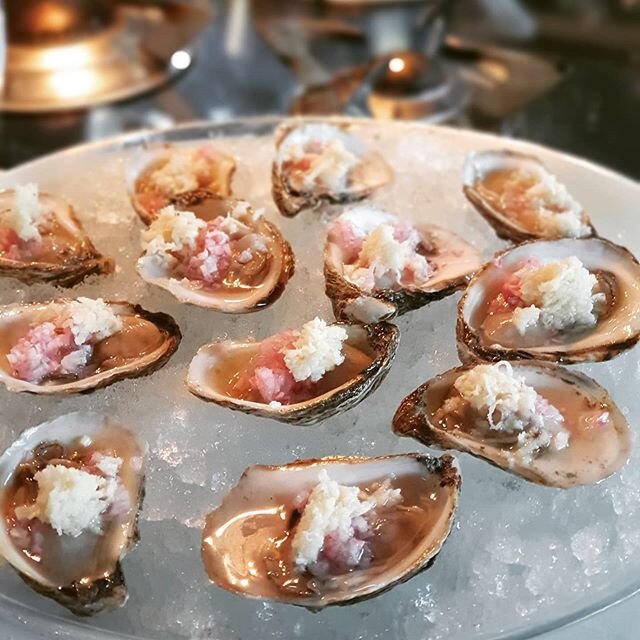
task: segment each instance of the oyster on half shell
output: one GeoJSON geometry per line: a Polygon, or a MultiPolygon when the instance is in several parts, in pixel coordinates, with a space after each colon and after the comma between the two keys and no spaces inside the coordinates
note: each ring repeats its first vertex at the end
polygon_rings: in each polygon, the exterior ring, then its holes
{"type": "Polygon", "coordinates": [[[476,209],[494,229],[499,237],[516,242],[537,239],[552,239],[568,237],[588,237],[596,235],[588,216],[582,207],[556,178],[536,157],[512,151],[479,151],[469,155],[465,163],[463,179],[463,192],[476,209]]]}
{"type": "Polygon", "coordinates": [[[48,395],[55,394],[83,393],[107,386],[119,380],[149,375],[164,365],[177,349],[181,339],[181,334],[178,326],[171,316],[163,313],[152,313],[139,306],[123,302],[106,302],[108,306],[122,323],[122,328],[112,335],[93,344],[90,357],[84,366],[80,368],[77,374],[48,378],[38,383],[19,378],[8,359],[8,355],[14,346],[29,333],[32,328],[49,323],[54,323],[70,300],[61,299],[42,303],[18,304],[0,306],[0,381],[10,391],[48,395]]]}
{"type": "Polygon", "coordinates": [[[526,384],[534,388],[538,395],[560,412],[563,418],[563,428],[568,435],[568,443],[558,450],[550,446],[533,452],[524,450],[515,433],[492,429],[484,419],[465,402],[458,408],[451,410],[447,402],[460,397],[454,385],[460,376],[479,365],[469,365],[455,368],[435,377],[421,386],[403,400],[393,418],[393,430],[397,435],[413,437],[427,446],[466,452],[535,483],[561,488],[595,483],[620,470],[627,461],[631,446],[631,433],[628,423],[605,389],[592,379],[582,374],[552,364],[520,361],[511,363],[515,375],[523,377],[526,384]]]}
{"type": "Polygon", "coordinates": [[[434,225],[418,223],[412,226],[383,210],[364,204],[349,208],[330,224],[324,251],[325,290],[332,303],[334,313],[339,320],[361,322],[366,324],[387,320],[445,297],[464,287],[472,274],[482,263],[480,255],[474,248],[453,232],[434,225]],[[402,227],[404,233],[416,234],[417,238],[416,256],[428,265],[428,276],[419,282],[402,274],[394,280],[382,285],[375,281],[367,288],[346,272],[358,261],[358,253],[352,249],[354,228],[363,230],[360,243],[382,226],[398,228],[402,227]]]}
{"type": "Polygon", "coordinates": [[[146,452],[130,431],[94,414],[74,413],[56,419],[24,432],[0,457],[0,485],[2,489],[2,525],[0,529],[0,552],[26,583],[40,594],[55,600],[77,615],[87,616],[124,605],[128,597],[120,562],[139,540],[137,518],[144,491],[143,463],[146,452]],[[97,474],[95,454],[120,459],[117,475],[117,497],[100,516],[99,530],[85,530],[76,536],[65,533],[58,534],[51,524],[38,518],[20,519],[16,513],[37,503],[38,493],[37,473],[50,465],[58,465],[97,474]]]}
{"type": "MultiPolygon", "coordinates": [[[[181,302],[228,313],[248,313],[257,311],[275,302],[279,298],[295,270],[295,259],[291,247],[276,226],[244,201],[219,197],[211,192],[202,189],[183,193],[171,200],[178,213],[191,212],[198,218],[209,223],[218,218],[227,218],[241,230],[231,235],[229,267],[223,278],[212,283],[190,278],[144,259],[145,253],[138,262],[138,274],[150,284],[163,288],[181,302]]],[[[183,266],[179,261],[178,268],[183,266]]]]}
{"type": "MultiPolygon", "coordinates": [[[[0,276],[14,277],[28,284],[35,282],[46,282],[65,287],[70,287],[80,282],[89,275],[112,273],[114,266],[113,260],[100,254],[93,245],[69,204],[53,196],[42,193],[38,195],[40,211],[38,223],[41,238],[39,242],[30,244],[16,252],[3,250],[2,234],[0,229],[0,276]]],[[[2,225],[2,214],[14,207],[15,190],[2,190],[0,194],[0,228],[2,225]]]]}
{"type": "Polygon", "coordinates": [[[448,454],[438,458],[414,453],[377,458],[339,457],[298,461],[282,466],[257,465],[247,469],[236,486],[207,518],[203,533],[202,556],[209,577],[217,586],[246,597],[273,600],[313,609],[332,605],[349,604],[374,596],[407,580],[432,564],[451,530],[461,481],[454,458],[448,454]],[[391,489],[401,489],[402,502],[384,513],[373,525],[373,535],[367,540],[368,562],[344,572],[338,571],[322,577],[299,569],[292,559],[292,539],[300,519],[301,497],[309,494],[318,483],[324,470],[332,481],[343,485],[354,486],[369,494],[387,480],[391,489]]]}
{"type": "Polygon", "coordinates": [[[291,217],[297,215],[303,208],[312,208],[321,203],[345,203],[364,199],[374,191],[393,180],[393,171],[379,153],[368,151],[349,125],[325,123],[302,122],[298,123],[285,123],[278,128],[275,134],[276,153],[272,168],[272,192],[274,200],[282,214],[291,217]]]}
{"type": "Polygon", "coordinates": [[[593,362],[607,360],[634,346],[640,338],[640,266],[634,256],[626,249],[601,238],[586,238],[527,242],[499,254],[474,275],[459,303],[456,333],[459,354],[462,361],[516,359],[522,358],[553,361],[564,363],[593,362]],[[586,270],[596,278],[594,292],[602,299],[594,308],[595,323],[555,332],[534,329],[521,334],[510,320],[508,314],[492,310],[492,306],[515,273],[528,264],[578,258],[586,270]]]}
{"type": "Polygon", "coordinates": [[[254,341],[239,342],[231,341],[220,341],[203,346],[190,363],[186,381],[189,391],[204,400],[212,402],[224,407],[293,424],[311,425],[355,406],[375,390],[382,382],[390,369],[399,341],[399,331],[394,325],[383,323],[367,326],[336,324],[346,330],[348,336],[343,346],[344,362],[325,374],[319,381],[312,386],[311,397],[287,405],[278,402],[266,403],[251,388],[239,390],[238,383],[243,371],[249,371],[260,354],[261,343],[254,341]]]}
{"type": "Polygon", "coordinates": [[[198,146],[189,146],[165,144],[158,146],[140,147],[133,152],[126,169],[126,179],[129,195],[134,208],[143,222],[149,226],[157,216],[158,211],[171,203],[173,199],[185,192],[202,189],[222,197],[231,196],[231,182],[236,166],[235,159],[221,152],[211,142],[204,142],[198,146]]]}

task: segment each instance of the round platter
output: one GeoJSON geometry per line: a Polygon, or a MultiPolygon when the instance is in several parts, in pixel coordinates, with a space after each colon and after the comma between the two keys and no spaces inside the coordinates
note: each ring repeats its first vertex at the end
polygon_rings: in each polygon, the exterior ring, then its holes
{"type": "MultiPolygon", "coordinates": [[[[315,614],[296,608],[244,599],[208,584],[199,556],[202,519],[237,481],[245,467],[256,463],[277,464],[297,459],[339,454],[381,455],[421,449],[417,443],[393,435],[390,420],[401,399],[421,382],[457,364],[455,337],[456,295],[404,316],[397,323],[403,335],[391,372],[379,390],[356,408],[312,427],[296,427],[216,407],[187,394],[183,382],[187,365],[199,347],[214,338],[265,337],[287,327],[296,327],[317,315],[332,318],[322,276],[323,217],[308,210],[292,220],[279,215],[270,197],[270,175],[275,118],[222,124],[194,124],[167,131],[136,134],[55,154],[0,175],[0,188],[30,181],[72,203],[100,252],[114,257],[118,265],[114,276],[91,279],[71,290],[71,294],[126,300],[175,316],[185,337],[178,352],[165,368],[146,378],[124,381],[86,396],[64,398],[29,396],[0,390],[1,415],[0,446],[7,447],[23,429],[70,412],[89,411],[108,415],[131,427],[149,446],[146,497],[140,521],[141,543],[123,562],[131,599],[123,609],[88,620],[77,620],[56,604],[33,594],[6,565],[0,568],[0,627],[14,640],[57,637],[73,640],[124,638],[140,640],[285,638],[464,639],[528,638],[590,614],[640,588],[640,466],[638,447],[621,473],[595,486],[563,491],[533,485],[464,455],[459,457],[464,481],[455,528],[432,569],[372,600],[315,614]],[[126,194],[124,171],[128,156],[137,145],[157,141],[187,142],[213,137],[222,151],[235,156],[238,166],[233,185],[234,193],[266,211],[292,245],[297,258],[296,273],[280,300],[259,313],[236,317],[179,304],[165,291],[149,287],[134,275],[141,227],[126,194]]],[[[587,209],[600,234],[640,254],[637,220],[640,185],[587,162],[536,146],[477,133],[418,125],[358,121],[359,133],[370,146],[380,149],[396,172],[395,183],[375,194],[373,200],[400,214],[451,228],[475,245],[488,258],[504,245],[466,201],[460,189],[465,154],[479,149],[510,148],[538,155],[587,209]]],[[[607,363],[576,367],[605,385],[630,421],[640,414],[638,349],[607,363]]],[[[44,300],[61,295],[52,285],[24,286],[8,278],[0,282],[0,303],[44,300]]]]}

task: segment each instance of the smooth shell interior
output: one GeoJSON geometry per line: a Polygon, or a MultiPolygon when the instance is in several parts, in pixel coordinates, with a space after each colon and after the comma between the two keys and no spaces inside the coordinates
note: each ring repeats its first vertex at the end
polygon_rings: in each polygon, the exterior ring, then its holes
{"type": "Polygon", "coordinates": [[[518,350],[535,355],[554,354],[562,355],[567,352],[581,352],[635,340],[640,333],[640,315],[636,312],[640,301],[640,266],[629,252],[622,248],[600,238],[529,242],[511,249],[483,267],[471,281],[460,303],[459,314],[464,327],[466,343],[476,342],[481,348],[490,350],[498,354],[518,350]],[[595,326],[566,332],[551,341],[546,339],[539,343],[527,344],[501,344],[487,337],[483,329],[483,324],[489,313],[488,308],[491,302],[497,295],[506,278],[521,267],[529,259],[547,261],[567,258],[573,256],[578,257],[589,271],[596,274],[611,286],[611,293],[606,310],[601,313],[595,326]]]}
{"type": "Polygon", "coordinates": [[[114,571],[118,562],[135,540],[137,515],[143,479],[142,470],[144,451],[131,432],[94,414],[78,413],[67,415],[24,432],[20,437],[0,458],[0,485],[2,489],[2,503],[3,523],[0,529],[0,550],[9,563],[23,575],[41,585],[52,588],[68,586],[77,581],[90,582],[104,578],[114,571]],[[101,536],[87,531],[76,538],[67,535],[58,536],[53,530],[45,536],[44,549],[41,559],[30,557],[16,546],[9,535],[6,520],[7,502],[18,465],[28,459],[38,445],[45,443],[59,443],[68,446],[81,436],[89,436],[92,441],[91,448],[102,453],[122,458],[123,462],[119,476],[128,493],[131,507],[128,513],[112,518],[101,536]]]}
{"type": "Polygon", "coordinates": [[[450,530],[457,501],[459,479],[450,456],[439,460],[409,455],[400,455],[377,459],[343,458],[296,462],[282,467],[254,466],[245,471],[239,483],[224,499],[222,505],[208,516],[204,527],[202,551],[204,564],[210,579],[220,587],[249,597],[276,600],[312,608],[347,602],[372,595],[409,577],[427,565],[440,549],[450,530]],[[376,536],[381,538],[379,546],[374,543],[374,559],[370,567],[357,570],[319,582],[294,570],[287,548],[292,534],[291,524],[296,515],[295,502],[300,495],[312,491],[323,468],[337,482],[366,489],[389,478],[393,487],[402,489],[403,504],[390,512],[376,536]]]}
{"type": "Polygon", "coordinates": [[[115,302],[109,303],[115,313],[123,320],[123,330],[94,345],[93,355],[84,372],[76,379],[54,379],[37,384],[16,378],[6,356],[13,346],[35,325],[55,320],[59,313],[58,301],[54,302],[10,305],[0,308],[0,381],[11,391],[24,391],[41,394],[60,393],[88,390],[101,385],[111,378],[126,377],[127,372],[142,371],[174,352],[179,340],[179,334],[172,333],[173,326],[161,326],[153,322],[154,314],[148,314],[143,310],[126,303],[115,302]]]}
{"type": "MultiPolygon", "coordinates": [[[[269,261],[266,271],[260,280],[251,285],[242,282],[222,283],[209,286],[197,281],[172,277],[168,274],[159,274],[144,266],[138,266],[138,272],[144,280],[151,284],[165,289],[181,302],[214,309],[228,313],[243,313],[255,311],[269,304],[277,298],[293,273],[294,265],[294,258],[290,247],[275,225],[260,216],[253,222],[249,217],[243,217],[242,221],[252,228],[252,232],[261,236],[267,244],[269,261]]],[[[211,220],[228,213],[237,201],[220,198],[204,191],[186,193],[174,200],[177,205],[191,211],[204,220],[211,220]]]]}
{"type": "Polygon", "coordinates": [[[394,429],[401,435],[408,435],[444,446],[464,451],[489,460],[499,466],[533,481],[564,488],[572,486],[595,483],[617,471],[624,465],[630,453],[631,437],[629,425],[606,391],[593,380],[582,374],[551,365],[513,362],[514,374],[520,376],[544,398],[561,412],[564,418],[564,426],[570,434],[569,446],[561,450],[544,449],[537,455],[528,458],[518,454],[518,448],[512,436],[501,434],[484,426],[473,411],[466,411],[462,417],[450,415],[442,417],[441,408],[447,397],[458,395],[453,386],[454,382],[468,367],[454,369],[432,379],[410,402],[416,402],[415,411],[424,413],[426,427],[415,432],[404,433],[406,426],[401,420],[394,421],[394,429]],[[597,420],[606,412],[607,420],[597,420]]]}
{"type": "Polygon", "coordinates": [[[254,399],[243,398],[235,391],[234,386],[241,374],[252,366],[252,362],[258,354],[260,347],[260,342],[238,342],[224,341],[206,345],[200,349],[189,366],[187,384],[190,390],[197,395],[213,401],[222,401],[256,409],[268,409],[276,414],[284,414],[298,411],[306,407],[321,403],[339,391],[348,387],[381,355],[375,351],[369,343],[367,331],[363,327],[343,325],[349,336],[345,346],[345,362],[326,374],[316,386],[317,395],[306,401],[272,408],[254,399]]]}
{"type": "MultiPolygon", "coordinates": [[[[470,154],[465,163],[463,175],[463,190],[474,206],[491,222],[502,237],[510,237],[509,228],[516,234],[514,240],[537,237],[545,237],[545,234],[537,230],[507,210],[500,202],[501,192],[500,186],[503,178],[515,171],[534,172],[542,170],[546,174],[551,174],[536,157],[512,151],[500,150],[498,151],[483,151],[470,154]]],[[[584,224],[591,225],[588,217],[583,210],[581,217],[584,224]]]]}

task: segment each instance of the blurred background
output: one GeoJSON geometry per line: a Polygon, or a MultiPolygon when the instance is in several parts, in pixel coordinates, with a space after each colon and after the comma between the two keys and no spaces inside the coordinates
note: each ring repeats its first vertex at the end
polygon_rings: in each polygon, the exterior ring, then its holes
{"type": "Polygon", "coordinates": [[[5,168],[68,145],[142,128],[160,128],[191,120],[224,120],[242,116],[279,113],[319,114],[342,113],[392,119],[411,119],[491,131],[532,140],[593,159],[638,179],[640,175],[640,0],[407,0],[403,1],[297,0],[5,0],[0,21],[0,166],[5,168]]]}

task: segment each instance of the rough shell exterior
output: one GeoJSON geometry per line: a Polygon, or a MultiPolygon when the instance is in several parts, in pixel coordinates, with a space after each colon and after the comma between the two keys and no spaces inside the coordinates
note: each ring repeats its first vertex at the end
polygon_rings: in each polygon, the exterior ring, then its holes
{"type": "MultiPolygon", "coordinates": [[[[83,247],[82,251],[66,258],[65,264],[60,264],[36,261],[29,262],[14,261],[0,255],[0,277],[13,277],[28,285],[37,282],[47,282],[62,287],[72,287],[91,275],[110,274],[114,268],[114,261],[98,252],[86,234],[72,207],[66,203],[56,202],[58,216],[64,215],[67,224],[82,241],[83,247]]],[[[43,193],[41,197],[52,198],[43,193]]]]}
{"type": "Polygon", "coordinates": [[[256,403],[247,403],[211,390],[205,390],[201,384],[194,380],[190,371],[187,378],[187,386],[190,392],[206,401],[212,402],[226,408],[287,423],[306,426],[318,423],[355,406],[376,390],[389,371],[399,343],[399,330],[393,325],[385,323],[363,327],[367,333],[368,341],[372,351],[378,354],[371,364],[348,384],[335,391],[302,403],[274,408],[256,403]]]}
{"type": "MultiPolygon", "coordinates": [[[[491,443],[467,434],[465,438],[458,436],[455,431],[448,431],[444,429],[427,415],[428,400],[431,392],[439,387],[446,389],[451,387],[457,377],[477,365],[477,363],[454,368],[429,380],[403,399],[393,418],[393,432],[402,437],[411,437],[427,446],[445,450],[455,450],[469,454],[484,460],[496,467],[535,483],[558,488],[569,488],[587,483],[573,471],[557,467],[549,468],[534,464],[524,464],[516,462],[506,453],[491,443]]],[[[630,446],[630,433],[628,424],[605,390],[594,380],[581,373],[567,370],[552,364],[537,362],[514,363],[514,369],[520,367],[533,369],[541,374],[556,377],[558,382],[570,386],[577,386],[593,397],[595,403],[605,402],[615,417],[617,428],[616,434],[621,442],[621,453],[616,462],[617,466],[607,470],[599,476],[598,481],[617,471],[625,462],[629,454],[630,446]]],[[[589,460],[590,464],[598,466],[597,460],[589,460]]]]}

